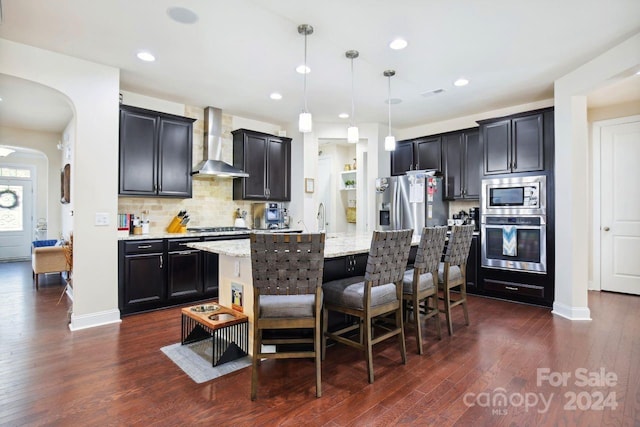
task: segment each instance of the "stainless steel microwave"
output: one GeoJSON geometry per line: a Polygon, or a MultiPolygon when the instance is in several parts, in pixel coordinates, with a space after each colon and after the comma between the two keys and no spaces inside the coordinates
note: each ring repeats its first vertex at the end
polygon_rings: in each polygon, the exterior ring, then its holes
{"type": "Polygon", "coordinates": [[[481,197],[482,215],[546,215],[546,176],[539,176],[530,176],[484,179],[482,183],[481,197]]]}

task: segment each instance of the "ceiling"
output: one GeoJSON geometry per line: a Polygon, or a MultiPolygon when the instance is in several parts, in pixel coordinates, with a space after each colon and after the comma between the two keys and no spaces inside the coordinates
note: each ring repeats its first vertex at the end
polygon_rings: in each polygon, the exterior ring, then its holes
{"type": "MultiPolygon", "coordinates": [[[[351,85],[350,62],[344,52],[355,48],[361,55],[354,61],[355,123],[387,123],[388,82],[382,71],[396,69],[396,76],[391,79],[391,97],[402,101],[392,105],[392,127],[405,128],[553,97],[553,81],[640,31],[640,1],[634,0],[423,0],[398,0],[390,2],[371,0],[92,0],[2,0],[1,38],[120,68],[121,89],[191,105],[220,107],[227,113],[283,125],[296,121],[303,107],[303,76],[294,69],[304,61],[304,39],[296,29],[302,23],[313,25],[314,33],[308,36],[308,64],[312,71],[307,77],[308,108],[316,122],[349,123],[337,114],[351,111],[351,85]],[[176,22],[166,12],[174,5],[190,9],[199,17],[193,25],[176,22]],[[405,50],[392,51],[387,44],[399,35],[409,42],[405,50]],[[156,62],[146,63],[135,58],[140,50],[148,50],[156,56],[156,62]],[[464,76],[471,81],[466,87],[455,87],[452,81],[464,76]],[[279,92],[284,97],[277,102],[268,98],[271,92],[279,92]],[[425,91],[444,89],[439,95],[424,96],[425,91]]],[[[41,130],[62,130],[73,113],[65,98],[53,90],[0,74],[0,125],[27,126],[41,130]]],[[[601,104],[616,102],[619,96],[640,99],[638,75],[615,84],[625,86],[612,97],[605,89],[593,100],[601,104]]]]}

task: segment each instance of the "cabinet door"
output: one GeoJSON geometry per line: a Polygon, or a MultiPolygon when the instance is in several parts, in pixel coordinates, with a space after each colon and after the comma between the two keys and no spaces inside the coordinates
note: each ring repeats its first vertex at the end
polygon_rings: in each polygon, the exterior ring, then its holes
{"type": "Polygon", "coordinates": [[[191,197],[192,193],[192,123],[166,118],[161,118],[159,130],[159,153],[160,157],[158,177],[158,195],[164,196],[183,197],[191,197]]]}
{"type": "Polygon", "coordinates": [[[162,252],[149,254],[126,255],[124,259],[124,309],[130,308],[129,312],[135,311],[135,306],[140,306],[140,309],[152,308],[159,305],[165,298],[164,260],[162,252]]]}
{"type": "Polygon", "coordinates": [[[249,178],[242,178],[242,198],[246,200],[265,200],[266,196],[265,192],[266,188],[267,153],[268,153],[269,140],[267,136],[249,133],[245,133],[243,141],[244,171],[249,174],[249,178]]]}
{"type": "Polygon", "coordinates": [[[463,185],[464,191],[463,197],[469,199],[479,199],[481,184],[482,158],[479,137],[479,131],[473,132],[465,132],[462,137],[464,150],[463,163],[464,170],[463,171],[464,181],[463,185]]]}
{"type": "Polygon", "coordinates": [[[267,195],[269,200],[280,201],[290,201],[290,141],[285,139],[275,138],[269,139],[267,166],[267,195]]]}
{"type": "Polygon", "coordinates": [[[190,251],[170,252],[168,255],[168,274],[167,278],[168,298],[173,299],[196,296],[202,294],[201,254],[199,250],[188,250],[190,251]]]}
{"type": "Polygon", "coordinates": [[[471,243],[470,250],[467,261],[466,270],[466,277],[467,287],[469,291],[473,292],[477,292],[478,280],[478,248],[479,236],[473,236],[471,243]]]}
{"type": "Polygon", "coordinates": [[[512,142],[513,140],[512,169],[513,172],[523,172],[544,170],[543,153],[543,114],[538,114],[530,116],[512,119],[512,142]]]}
{"type": "Polygon", "coordinates": [[[422,170],[425,169],[434,169],[442,172],[441,151],[441,137],[434,137],[432,138],[428,138],[416,140],[414,143],[414,155],[416,166],[413,168],[422,170]]]}
{"type": "Polygon", "coordinates": [[[204,294],[208,297],[219,297],[219,255],[215,253],[204,252],[202,253],[203,269],[203,280],[204,294]]]}
{"type": "Polygon", "coordinates": [[[157,182],[156,167],[158,156],[156,143],[158,128],[158,117],[146,115],[138,112],[120,110],[120,127],[119,136],[120,140],[119,151],[119,194],[126,195],[155,195],[157,182]]]}
{"type": "Polygon", "coordinates": [[[413,164],[414,164],[413,147],[413,140],[408,140],[406,141],[398,141],[396,145],[396,149],[390,153],[391,163],[391,176],[403,175],[406,171],[414,169],[413,164]]]}
{"type": "Polygon", "coordinates": [[[443,167],[445,186],[444,198],[449,200],[461,198],[463,195],[462,191],[463,187],[462,179],[463,175],[462,166],[462,136],[459,132],[454,134],[445,135],[442,137],[443,157],[443,167]]]}
{"type": "Polygon", "coordinates": [[[485,125],[482,129],[484,160],[484,175],[487,175],[511,172],[511,120],[503,120],[485,125]]]}

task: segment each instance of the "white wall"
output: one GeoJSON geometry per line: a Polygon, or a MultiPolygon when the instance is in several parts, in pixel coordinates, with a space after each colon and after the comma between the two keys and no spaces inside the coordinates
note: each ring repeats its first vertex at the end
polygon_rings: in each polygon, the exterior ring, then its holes
{"type": "Polygon", "coordinates": [[[6,40],[0,38],[0,73],[29,80],[58,90],[71,101],[76,122],[75,127],[74,166],[71,171],[72,190],[71,197],[74,202],[73,228],[74,232],[74,269],[73,274],[74,300],[70,326],[72,330],[109,323],[119,322],[117,275],[117,237],[116,228],[112,226],[116,220],[117,206],[118,158],[118,127],[119,69],[97,64],[6,40]],[[95,216],[98,212],[107,214],[111,226],[95,226],[95,216]]]}
{"type": "Polygon", "coordinates": [[[588,216],[583,214],[588,211],[589,190],[586,184],[589,180],[587,95],[594,90],[608,85],[613,80],[625,75],[630,75],[640,67],[640,32],[556,81],[554,86],[555,96],[555,170],[556,200],[556,287],[553,313],[573,320],[590,319],[587,294],[588,283],[589,247],[588,237],[589,223],[588,216]]]}

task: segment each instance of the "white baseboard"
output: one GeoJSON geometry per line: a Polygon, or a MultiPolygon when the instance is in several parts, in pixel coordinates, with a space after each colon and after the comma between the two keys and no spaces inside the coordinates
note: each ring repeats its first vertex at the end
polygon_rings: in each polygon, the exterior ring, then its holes
{"type": "Polygon", "coordinates": [[[114,309],[105,311],[81,315],[71,314],[71,321],[68,328],[73,331],[110,324],[119,323],[121,322],[119,309],[114,309]]]}
{"type": "Polygon", "coordinates": [[[580,320],[592,320],[590,314],[590,309],[587,307],[572,307],[557,301],[553,303],[553,307],[552,314],[554,314],[568,319],[573,321],[580,320]]]}

